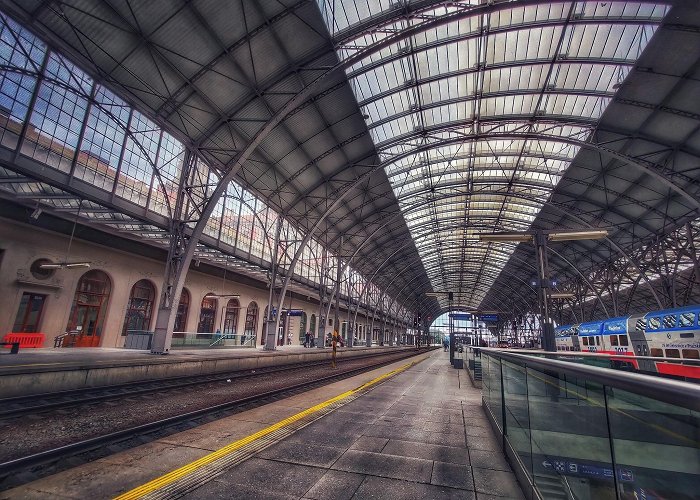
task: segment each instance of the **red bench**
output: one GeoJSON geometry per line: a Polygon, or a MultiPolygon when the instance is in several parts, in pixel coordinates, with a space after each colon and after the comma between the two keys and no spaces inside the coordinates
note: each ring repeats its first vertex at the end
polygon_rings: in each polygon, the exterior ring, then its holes
{"type": "Polygon", "coordinates": [[[18,343],[20,348],[42,348],[45,340],[45,334],[41,333],[19,333],[13,332],[5,335],[2,342],[6,347],[10,347],[11,344],[18,343]]]}

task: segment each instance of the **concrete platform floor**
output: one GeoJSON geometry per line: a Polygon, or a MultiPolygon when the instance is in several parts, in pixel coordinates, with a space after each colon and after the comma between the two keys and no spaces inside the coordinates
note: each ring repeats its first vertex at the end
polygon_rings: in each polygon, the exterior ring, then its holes
{"type": "MultiPolygon", "coordinates": [[[[289,499],[436,499],[451,498],[470,499],[523,498],[523,494],[502,454],[482,409],[480,391],[473,388],[464,370],[455,370],[449,365],[448,354],[438,350],[424,355],[424,361],[389,379],[363,395],[326,415],[189,492],[184,498],[289,499]]],[[[389,366],[181,433],[0,493],[0,499],[39,498],[111,498],[165,474],[224,446],[392,370],[406,362],[389,366]]]]}

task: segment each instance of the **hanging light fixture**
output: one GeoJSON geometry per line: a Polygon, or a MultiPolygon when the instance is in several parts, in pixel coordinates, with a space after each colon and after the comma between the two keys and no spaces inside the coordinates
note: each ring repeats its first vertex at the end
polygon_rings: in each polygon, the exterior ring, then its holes
{"type": "Polygon", "coordinates": [[[82,198],[79,203],[78,209],[73,225],[67,248],[65,260],[63,262],[51,263],[44,263],[39,266],[42,269],[64,269],[89,268],[91,263],[88,261],[83,261],[69,262],[68,258],[70,254],[73,239],[79,216],[82,206],[82,198]]]}

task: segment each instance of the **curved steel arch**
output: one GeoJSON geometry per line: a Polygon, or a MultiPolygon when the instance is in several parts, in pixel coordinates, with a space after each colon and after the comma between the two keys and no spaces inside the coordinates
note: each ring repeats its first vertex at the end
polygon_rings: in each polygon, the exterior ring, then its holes
{"type": "MultiPolygon", "coordinates": [[[[183,269],[187,269],[192,259],[195,247],[206,225],[206,221],[213,211],[225,187],[241,169],[243,165],[266,137],[284,118],[307,99],[313,90],[331,74],[339,70],[347,68],[370,55],[374,54],[398,41],[409,38],[428,29],[435,28],[460,19],[473,16],[477,13],[505,8],[504,4],[492,4],[470,10],[467,14],[460,12],[422,23],[404,30],[399,33],[360,51],[335,65],[310,82],[305,88],[290,99],[256,133],[246,146],[235,155],[224,167],[227,172],[223,175],[202,212],[201,217],[191,232],[189,240],[184,250],[178,257],[174,281],[174,286],[170,284],[163,289],[170,292],[163,295],[156,325],[159,332],[165,339],[165,344],[169,348],[170,334],[175,317],[172,305],[179,296],[184,282],[183,269]]],[[[308,239],[320,224],[316,224],[302,242],[292,261],[289,271],[291,276],[301,249],[308,243],[308,239]]],[[[328,211],[336,208],[341,197],[333,203],[319,220],[319,223],[328,215],[328,211]]],[[[286,292],[290,276],[285,279],[281,296],[283,298],[286,292]]],[[[671,182],[675,189],[683,190],[671,182]]],[[[700,206],[696,200],[696,207],[700,206]]]]}
{"type": "MultiPolygon", "coordinates": [[[[623,250],[611,239],[606,237],[605,238],[612,247],[626,258],[625,259],[633,265],[637,271],[641,279],[643,279],[650,289],[660,308],[663,308],[662,304],[645,272],[642,271],[638,263],[628,253],[623,250]]],[[[568,210],[560,207],[555,203],[551,201],[546,201],[542,205],[550,207],[557,211],[564,216],[569,217],[577,221],[578,223],[587,228],[594,228],[591,224],[582,219],[568,210]]],[[[590,285],[593,292],[597,294],[595,288],[590,285]]],[[[574,267],[578,273],[578,269],[574,267]]]]}
{"type": "MultiPolygon", "coordinates": [[[[690,202],[696,210],[700,210],[700,199],[684,190],[684,188],[676,184],[671,180],[651,167],[657,165],[651,162],[642,161],[616,151],[599,144],[561,136],[556,136],[535,132],[493,132],[464,134],[458,137],[440,141],[440,145],[456,144],[468,140],[478,140],[484,138],[492,138],[536,140],[545,140],[573,145],[607,155],[638,169],[677,193],[690,202]]],[[[432,149],[436,146],[431,144],[419,146],[407,153],[402,153],[392,160],[432,149]]],[[[430,129],[430,132],[447,131],[457,126],[461,126],[465,124],[445,123],[430,129]]],[[[409,133],[401,137],[401,140],[410,140],[424,136],[423,131],[409,133]]],[[[558,125],[565,125],[563,122],[558,125]]]]}
{"type": "MultiPolygon", "coordinates": [[[[512,9],[514,5],[507,2],[492,3],[475,5],[469,4],[462,5],[451,0],[421,0],[403,3],[391,4],[392,8],[384,10],[360,20],[331,34],[334,44],[339,45],[348,40],[364,34],[371,34],[379,27],[406,18],[429,18],[429,12],[434,11],[437,7],[448,6],[455,9],[463,9],[454,14],[462,13],[461,17],[471,17],[475,15],[485,15],[501,10],[512,9]]],[[[535,6],[539,4],[552,3],[542,0],[519,0],[514,7],[529,6],[535,6]]],[[[612,2],[625,2],[628,0],[612,0],[612,2]]]]}
{"type": "MultiPolygon", "coordinates": [[[[642,220],[633,219],[625,213],[620,211],[616,207],[604,204],[596,200],[590,199],[582,200],[582,202],[607,211],[620,217],[632,223],[637,224],[645,229],[650,233],[656,232],[642,220]]],[[[508,196],[512,198],[521,198],[532,202],[532,205],[525,205],[538,207],[544,203],[541,200],[535,201],[537,199],[528,197],[521,193],[508,193],[496,191],[491,192],[479,190],[465,193],[457,192],[451,192],[452,196],[481,195],[508,196]]],[[[452,187],[465,185],[464,181],[454,181],[452,182],[443,182],[434,190],[448,189],[452,187]]],[[[592,188],[623,198],[624,195],[612,189],[601,187],[597,185],[591,185],[592,188]]],[[[636,204],[660,216],[665,216],[656,207],[649,206],[642,202],[636,204]]],[[[416,191],[410,194],[416,194],[429,193],[431,189],[426,189],[420,192],[416,191]]],[[[530,187],[532,185],[522,184],[526,187],[530,187]]],[[[402,197],[397,197],[400,202],[402,197]]]]}
{"type": "MultiPolygon", "coordinates": [[[[536,89],[486,92],[472,95],[467,95],[451,99],[432,101],[428,104],[423,104],[418,108],[410,110],[406,110],[392,115],[389,115],[377,121],[369,123],[368,127],[370,131],[376,128],[389,123],[395,120],[418,114],[422,112],[450,105],[460,104],[470,102],[475,102],[481,99],[487,99],[501,97],[539,95],[542,89],[536,89]]],[[[566,92],[562,90],[553,90],[545,92],[549,95],[566,95],[596,97],[612,97],[613,93],[594,91],[577,91],[566,92]]],[[[393,94],[407,90],[402,87],[397,87],[393,94]]],[[[507,115],[510,116],[519,116],[517,115],[507,115]]]]}

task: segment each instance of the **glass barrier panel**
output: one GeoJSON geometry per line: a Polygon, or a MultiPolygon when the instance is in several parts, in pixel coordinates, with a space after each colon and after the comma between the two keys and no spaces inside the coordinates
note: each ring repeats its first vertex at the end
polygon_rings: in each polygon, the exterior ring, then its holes
{"type": "Polygon", "coordinates": [[[620,498],[657,498],[687,500],[697,498],[700,493],[700,413],[615,388],[606,387],[608,409],[620,498]]]}
{"type": "Polygon", "coordinates": [[[501,432],[503,432],[502,403],[501,378],[501,364],[500,360],[490,356],[483,356],[482,363],[487,365],[487,369],[482,376],[483,378],[482,382],[484,389],[485,400],[489,409],[501,432]]]}
{"type": "Polygon", "coordinates": [[[503,373],[503,383],[507,438],[512,448],[516,452],[528,474],[532,477],[532,457],[528,396],[527,373],[525,367],[506,361],[502,361],[503,373]]]}
{"type": "Polygon", "coordinates": [[[527,373],[530,431],[532,451],[532,476],[534,485],[545,498],[554,497],[604,500],[616,498],[614,477],[603,388],[599,385],[551,371],[544,371],[528,368],[527,373]]]}

